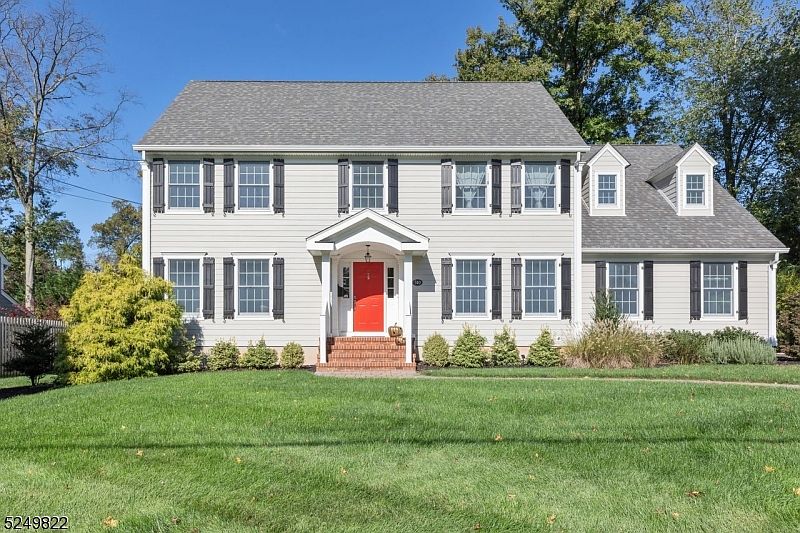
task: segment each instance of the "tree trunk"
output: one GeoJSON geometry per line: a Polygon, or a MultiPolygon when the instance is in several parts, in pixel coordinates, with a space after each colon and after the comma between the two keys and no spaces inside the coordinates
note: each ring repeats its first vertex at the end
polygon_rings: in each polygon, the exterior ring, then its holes
{"type": "Polygon", "coordinates": [[[24,304],[26,309],[31,312],[34,312],[34,250],[35,238],[34,233],[35,219],[33,195],[32,193],[24,204],[25,234],[25,259],[24,263],[25,269],[25,300],[24,304]]]}

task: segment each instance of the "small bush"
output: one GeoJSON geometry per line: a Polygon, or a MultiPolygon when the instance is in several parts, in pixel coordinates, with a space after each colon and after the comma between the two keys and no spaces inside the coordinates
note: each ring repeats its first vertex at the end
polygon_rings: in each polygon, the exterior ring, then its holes
{"type": "Polygon", "coordinates": [[[298,368],[302,366],[304,362],[304,351],[302,346],[295,342],[290,342],[282,349],[280,360],[280,366],[283,368],[298,368]]]}
{"type": "Polygon", "coordinates": [[[614,302],[611,293],[607,291],[603,291],[595,294],[592,298],[594,305],[594,309],[592,317],[592,322],[603,322],[612,327],[618,327],[623,320],[623,316],[614,302]]]}
{"type": "Polygon", "coordinates": [[[727,326],[726,328],[716,330],[710,334],[710,338],[721,341],[727,341],[743,339],[747,339],[759,342],[763,342],[764,340],[760,335],[754,332],[738,327],[727,326]]]}
{"type": "Polygon", "coordinates": [[[453,348],[451,363],[455,366],[473,368],[484,366],[485,358],[483,348],[486,343],[486,339],[476,330],[467,325],[465,325],[453,348]]]}
{"type": "Polygon", "coordinates": [[[551,332],[546,328],[544,328],[537,339],[529,348],[527,359],[527,363],[531,365],[546,367],[550,367],[559,365],[561,361],[559,350],[555,346],[551,332]]]}
{"type": "Polygon", "coordinates": [[[203,362],[203,358],[201,354],[193,353],[187,355],[177,366],[177,373],[188,373],[199,372],[204,369],[203,362]]]}
{"type": "Polygon", "coordinates": [[[55,339],[50,327],[36,324],[15,333],[15,340],[11,343],[21,355],[3,364],[6,370],[23,374],[29,378],[32,386],[36,386],[41,376],[52,371],[56,355],[56,346],[55,339]]]}
{"type": "Polygon", "coordinates": [[[703,362],[703,355],[708,339],[706,335],[700,332],[689,330],[674,330],[674,329],[663,335],[663,342],[664,356],[668,361],[681,364],[695,364],[703,362]]]}
{"type": "Polygon", "coordinates": [[[713,339],[709,340],[705,347],[704,357],[707,361],[719,364],[773,364],[776,360],[776,354],[774,349],[763,340],[755,340],[745,337],[741,337],[733,340],[725,340],[713,339]]]}
{"type": "Polygon", "coordinates": [[[660,361],[662,354],[662,348],[659,339],[627,321],[621,321],[618,325],[611,321],[598,321],[587,327],[580,336],[569,341],[565,347],[566,361],[568,366],[606,368],[652,367],[660,361]]]}
{"type": "Polygon", "coordinates": [[[440,367],[446,366],[449,362],[450,357],[449,346],[445,338],[440,333],[435,333],[427,338],[423,346],[423,358],[425,363],[431,366],[440,367]]]}
{"type": "Polygon", "coordinates": [[[236,367],[240,355],[239,350],[234,340],[227,341],[223,340],[218,340],[216,344],[211,349],[206,360],[206,365],[208,369],[214,371],[227,369],[236,367]]]}
{"type": "Polygon", "coordinates": [[[513,332],[508,326],[504,326],[500,332],[495,333],[494,340],[491,352],[492,364],[495,366],[519,366],[521,363],[520,353],[516,343],[516,338],[513,332]]]}
{"type": "Polygon", "coordinates": [[[243,368],[256,369],[264,369],[276,367],[278,358],[275,350],[267,346],[265,341],[262,337],[255,345],[250,343],[247,350],[239,359],[239,366],[243,368]]]}

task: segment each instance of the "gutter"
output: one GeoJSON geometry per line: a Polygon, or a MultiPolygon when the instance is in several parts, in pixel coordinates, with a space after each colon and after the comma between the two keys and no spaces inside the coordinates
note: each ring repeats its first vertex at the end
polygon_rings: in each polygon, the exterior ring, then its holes
{"type": "Polygon", "coordinates": [[[425,146],[400,145],[396,146],[334,145],[185,145],[168,145],[134,144],[132,150],[139,151],[172,152],[269,152],[286,153],[291,152],[306,153],[310,152],[321,153],[332,153],[355,152],[427,153],[431,154],[452,153],[490,152],[501,153],[561,153],[574,152],[585,153],[590,149],[587,145],[565,146],[425,146]]]}

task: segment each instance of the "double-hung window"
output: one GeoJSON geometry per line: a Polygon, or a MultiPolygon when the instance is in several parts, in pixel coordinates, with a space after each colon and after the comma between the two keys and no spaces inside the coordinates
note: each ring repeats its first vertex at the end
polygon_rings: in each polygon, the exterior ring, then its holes
{"type": "Polygon", "coordinates": [[[617,174],[600,174],[597,176],[598,190],[598,205],[617,205],[617,193],[618,189],[617,184],[617,174]]]}
{"type": "Polygon", "coordinates": [[[525,209],[540,210],[550,210],[555,209],[556,203],[556,166],[555,162],[525,162],[525,186],[524,193],[525,209]]]}
{"type": "Polygon", "coordinates": [[[239,265],[238,286],[239,312],[241,315],[268,314],[270,309],[269,286],[269,259],[239,259],[239,265]]]}
{"type": "Polygon", "coordinates": [[[198,313],[200,310],[200,289],[201,285],[200,266],[200,259],[169,259],[169,279],[173,286],[175,300],[183,309],[185,313],[198,313]]]}
{"type": "Polygon", "coordinates": [[[556,314],[556,259],[526,259],[525,264],[525,315],[536,316],[552,316],[556,314]]]}
{"type": "Polygon", "coordinates": [[[733,263],[703,263],[703,311],[704,315],[733,316],[733,263]]]}
{"type": "Polygon", "coordinates": [[[240,209],[268,209],[270,206],[270,166],[269,162],[258,162],[238,161],[238,190],[239,202],[238,204],[240,209]]]}
{"type": "Polygon", "coordinates": [[[608,290],[610,296],[620,313],[630,316],[639,316],[639,263],[608,263],[608,290]]]}
{"type": "Polygon", "coordinates": [[[690,174],[686,176],[686,205],[704,205],[705,201],[705,176],[702,174],[690,174]]]}
{"type": "Polygon", "coordinates": [[[375,209],[383,209],[384,205],[384,166],[383,162],[353,162],[353,172],[352,201],[354,209],[362,209],[366,208],[375,209]]]}
{"type": "Polygon", "coordinates": [[[487,206],[487,187],[486,162],[462,162],[455,165],[456,174],[455,179],[455,209],[460,210],[485,210],[487,206]]]}
{"type": "Polygon", "coordinates": [[[169,208],[200,208],[200,163],[197,161],[169,161],[169,168],[168,186],[169,198],[169,208]]]}
{"type": "Polygon", "coordinates": [[[455,259],[455,309],[456,315],[465,316],[485,316],[487,312],[487,261],[483,259],[455,259]]]}

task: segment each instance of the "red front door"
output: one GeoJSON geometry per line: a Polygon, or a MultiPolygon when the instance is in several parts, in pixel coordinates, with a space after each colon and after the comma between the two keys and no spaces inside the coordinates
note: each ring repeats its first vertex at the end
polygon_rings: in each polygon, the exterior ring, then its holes
{"type": "Polygon", "coordinates": [[[353,289],[354,295],[353,332],[382,332],[384,328],[384,266],[382,262],[353,262],[353,289]]]}

